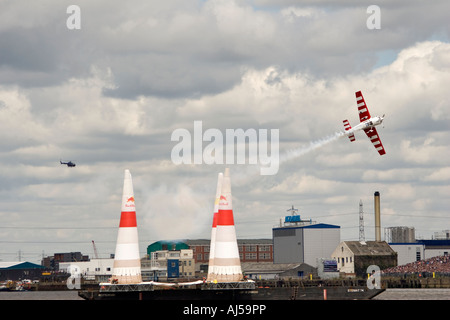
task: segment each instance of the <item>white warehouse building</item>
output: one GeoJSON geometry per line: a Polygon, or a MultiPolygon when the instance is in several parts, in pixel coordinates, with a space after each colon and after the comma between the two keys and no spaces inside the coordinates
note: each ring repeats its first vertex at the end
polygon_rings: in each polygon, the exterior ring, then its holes
{"type": "Polygon", "coordinates": [[[318,259],[323,258],[329,258],[334,250],[340,244],[340,226],[320,223],[313,223],[309,221],[302,221],[296,216],[286,217],[284,226],[272,229],[273,237],[274,263],[305,263],[311,266],[317,266],[318,259]]]}
{"type": "Polygon", "coordinates": [[[73,275],[78,274],[82,277],[87,280],[92,280],[105,281],[112,276],[113,267],[114,259],[92,259],[89,261],[65,262],[59,262],[59,270],[67,272],[73,274],[73,275]]]}

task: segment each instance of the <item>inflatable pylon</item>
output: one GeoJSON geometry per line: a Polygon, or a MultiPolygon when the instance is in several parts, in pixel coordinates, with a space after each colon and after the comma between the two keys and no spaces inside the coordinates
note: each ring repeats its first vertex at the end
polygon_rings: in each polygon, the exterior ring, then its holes
{"type": "Polygon", "coordinates": [[[221,192],[219,200],[219,205],[214,251],[214,272],[212,273],[210,278],[218,282],[235,282],[243,280],[243,276],[240,261],[233,214],[231,189],[230,174],[230,169],[226,167],[223,177],[221,192]]]}
{"type": "Polygon", "coordinates": [[[111,282],[119,284],[134,284],[142,282],[140,257],[139,252],[139,248],[138,235],[134,196],[132,178],[129,170],[125,170],[122,201],[121,215],[117,239],[115,255],[113,267],[113,274],[111,278],[111,282]]]}

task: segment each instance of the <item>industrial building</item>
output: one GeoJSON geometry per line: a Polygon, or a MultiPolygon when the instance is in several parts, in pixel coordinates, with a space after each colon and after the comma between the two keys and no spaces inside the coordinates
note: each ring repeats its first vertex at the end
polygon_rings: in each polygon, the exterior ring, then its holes
{"type": "Polygon", "coordinates": [[[42,259],[41,264],[47,268],[51,268],[55,270],[59,270],[59,263],[64,262],[77,262],[86,261],[90,260],[88,255],[84,255],[80,252],[65,252],[63,253],[56,253],[55,252],[53,256],[48,256],[42,259]]]}
{"type": "Polygon", "coordinates": [[[435,232],[434,235],[433,239],[436,240],[450,240],[450,230],[441,230],[443,231],[435,232]]]}
{"type": "Polygon", "coordinates": [[[411,243],[415,242],[415,227],[397,226],[395,227],[391,227],[385,228],[385,241],[389,243],[411,243]]]}
{"type": "MultiPolygon", "coordinates": [[[[151,251],[150,255],[141,259],[141,271],[143,280],[149,281],[150,280],[174,278],[190,278],[195,276],[195,262],[193,258],[192,250],[188,249],[180,250],[155,250],[151,251]]],[[[59,263],[59,271],[66,272],[69,274],[79,274],[84,280],[94,280],[100,282],[108,281],[113,275],[114,258],[107,259],[92,259],[88,261],[62,262],[59,263]]],[[[153,246],[152,249],[156,248],[159,246],[153,246]]]]}
{"type": "MultiPolygon", "coordinates": [[[[142,259],[141,264],[142,276],[144,280],[157,280],[175,278],[182,278],[189,279],[195,277],[195,261],[193,257],[193,251],[190,249],[168,250],[154,250],[159,247],[159,243],[148,246],[152,248],[150,248],[148,259],[142,259]]],[[[178,247],[185,247],[183,244],[179,244],[178,247]]],[[[177,247],[174,243],[174,248],[177,247]]]]}
{"type": "Polygon", "coordinates": [[[107,259],[101,259],[97,258],[95,259],[91,259],[87,261],[60,262],[59,263],[59,270],[71,274],[79,274],[83,278],[87,280],[106,281],[112,276],[112,274],[114,259],[111,258],[107,259]]]}
{"type": "MultiPolygon", "coordinates": [[[[317,259],[322,258],[329,258],[334,250],[340,242],[340,226],[320,223],[315,223],[310,220],[301,220],[300,215],[294,214],[285,217],[284,224],[272,229],[273,233],[273,237],[274,263],[305,263],[313,266],[317,266],[317,259]]],[[[293,208],[289,210],[297,210],[293,208]]]]}
{"type": "Polygon", "coordinates": [[[450,251],[450,240],[417,240],[417,243],[422,244],[423,244],[424,248],[424,258],[422,259],[428,259],[437,256],[445,256],[449,255],[450,251]]]}
{"type": "Polygon", "coordinates": [[[308,279],[311,277],[317,277],[317,269],[307,264],[303,263],[276,264],[269,262],[258,262],[260,263],[252,262],[247,262],[242,264],[242,269],[246,276],[250,279],[257,280],[266,280],[279,279],[279,280],[295,278],[304,278],[308,279]]]}
{"type": "Polygon", "coordinates": [[[38,280],[41,278],[43,271],[44,273],[47,269],[46,267],[29,262],[0,262],[0,281],[11,280],[22,280],[26,279],[33,280],[38,280]]]}
{"type": "Polygon", "coordinates": [[[372,265],[377,265],[382,270],[391,267],[397,266],[397,253],[384,241],[369,241],[365,242],[353,241],[342,241],[331,254],[332,259],[336,260],[339,271],[349,276],[363,276],[367,273],[367,268],[372,265]]]}
{"type": "MultiPolygon", "coordinates": [[[[148,253],[155,249],[163,246],[169,250],[175,249],[180,250],[181,248],[186,249],[188,248],[193,250],[193,255],[196,266],[196,272],[200,271],[207,272],[208,262],[209,262],[210,244],[210,239],[192,239],[194,240],[176,241],[159,241],[152,244],[148,247],[147,252],[148,253]]],[[[237,239],[239,255],[241,262],[273,262],[273,246],[272,239],[237,239]]]]}
{"type": "Polygon", "coordinates": [[[415,227],[395,226],[397,227],[391,227],[385,228],[385,238],[391,247],[398,255],[398,265],[403,265],[417,261],[424,260],[437,256],[444,256],[450,254],[450,234],[447,229],[440,232],[435,232],[434,239],[426,240],[421,239],[416,241],[415,234],[415,227]]]}
{"type": "Polygon", "coordinates": [[[444,256],[449,255],[450,251],[450,240],[416,240],[413,242],[397,242],[389,243],[393,250],[398,253],[398,265],[402,265],[413,262],[427,259],[438,256],[444,256]]]}

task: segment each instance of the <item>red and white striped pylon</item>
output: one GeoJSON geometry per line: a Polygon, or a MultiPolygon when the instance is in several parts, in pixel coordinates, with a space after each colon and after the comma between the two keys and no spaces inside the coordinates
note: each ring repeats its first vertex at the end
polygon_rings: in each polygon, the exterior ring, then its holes
{"type": "Polygon", "coordinates": [[[137,225],[132,178],[129,170],[125,170],[122,201],[121,215],[119,229],[117,239],[115,255],[113,267],[113,273],[111,281],[118,284],[133,284],[142,282],[141,271],[141,265],[139,253],[139,246],[137,225]]]}
{"type": "Polygon", "coordinates": [[[210,275],[213,281],[222,282],[235,282],[243,280],[243,276],[241,268],[240,260],[233,215],[231,191],[230,172],[229,168],[226,168],[223,177],[220,199],[219,200],[219,207],[216,231],[216,235],[214,251],[214,273],[210,275]]]}
{"type": "Polygon", "coordinates": [[[214,281],[215,266],[214,268],[215,249],[216,233],[218,217],[219,205],[220,198],[223,178],[223,173],[218,173],[218,177],[214,207],[214,211],[213,218],[211,235],[210,248],[209,260],[208,269],[207,281],[214,281]]]}

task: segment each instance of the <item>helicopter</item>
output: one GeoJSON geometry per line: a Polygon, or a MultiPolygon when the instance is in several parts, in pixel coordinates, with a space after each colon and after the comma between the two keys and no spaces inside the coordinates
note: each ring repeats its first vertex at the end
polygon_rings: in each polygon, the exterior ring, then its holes
{"type": "Polygon", "coordinates": [[[77,165],[71,161],[67,162],[62,162],[60,159],[60,164],[64,164],[68,166],[69,167],[74,167],[77,165]]]}

